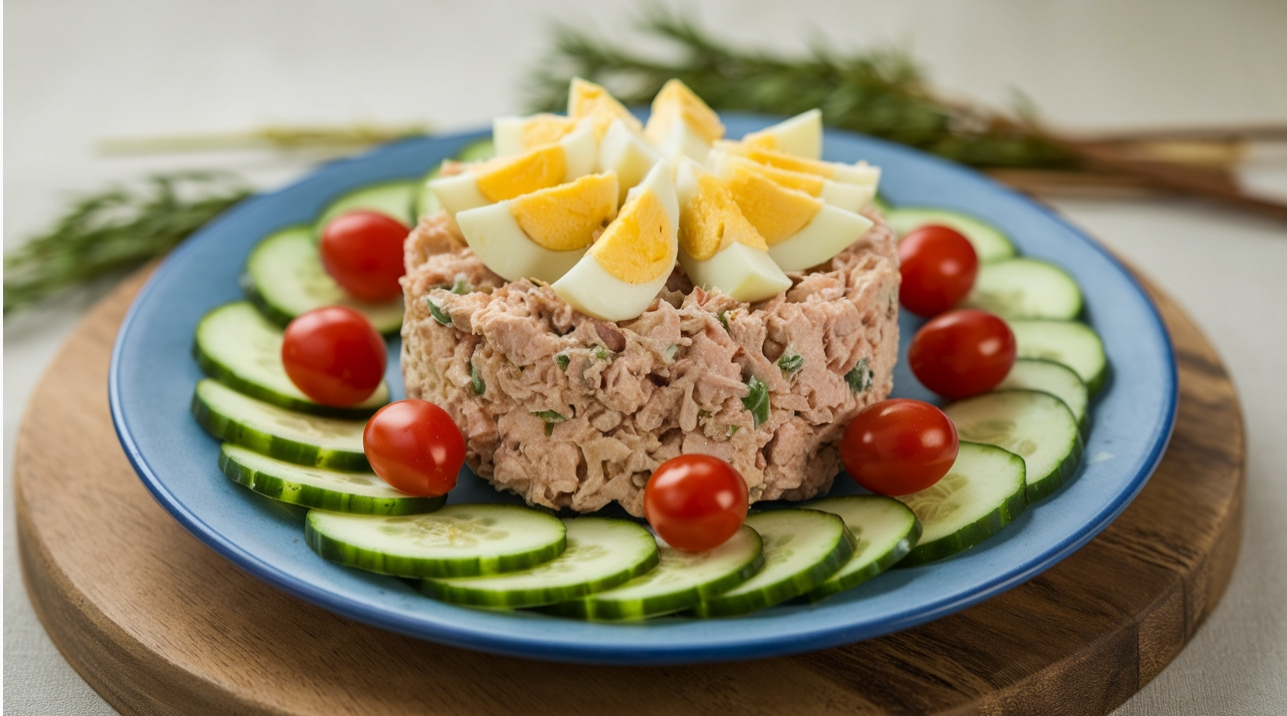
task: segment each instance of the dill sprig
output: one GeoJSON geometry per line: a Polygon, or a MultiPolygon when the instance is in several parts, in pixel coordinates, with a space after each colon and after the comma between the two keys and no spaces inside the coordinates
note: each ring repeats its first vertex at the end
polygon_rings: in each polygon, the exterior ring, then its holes
{"type": "Polygon", "coordinates": [[[842,55],[818,43],[807,57],[789,58],[739,49],[718,40],[687,19],[656,7],[646,12],[640,24],[641,32],[669,41],[679,52],[670,62],[628,52],[569,25],[554,26],[554,48],[531,76],[531,105],[534,110],[559,111],[566,107],[568,82],[575,75],[604,85],[626,104],[647,105],[666,80],[676,76],[715,109],[791,115],[817,107],[822,110],[825,124],[903,143],[962,163],[982,167],[1066,167],[1077,163],[1074,153],[1045,137],[1022,107],[1017,119],[972,106],[949,103],[933,95],[922,72],[905,52],[885,48],[842,55]]]}
{"type": "Polygon", "coordinates": [[[168,251],[196,230],[250,194],[250,189],[234,175],[216,172],[187,172],[152,176],[139,186],[118,185],[79,199],[51,229],[4,257],[3,313],[7,315],[61,291],[107,275],[134,268],[168,251]]]}

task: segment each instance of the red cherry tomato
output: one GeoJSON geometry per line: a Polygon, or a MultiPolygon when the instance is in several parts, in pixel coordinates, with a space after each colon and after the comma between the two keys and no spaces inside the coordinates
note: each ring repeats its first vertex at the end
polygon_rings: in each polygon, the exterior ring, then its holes
{"type": "Polygon", "coordinates": [[[297,387],[312,400],[329,406],[352,406],[370,397],[382,380],[386,364],[386,347],[383,339],[363,315],[349,308],[330,306],[311,311],[294,319],[285,330],[281,354],[286,373],[297,387]]]}
{"type": "Polygon", "coordinates": [[[329,222],[323,231],[319,249],[324,268],[346,292],[361,301],[378,302],[390,300],[402,294],[398,279],[405,274],[403,244],[410,231],[406,225],[381,213],[369,211],[353,211],[342,214],[329,222]]]}
{"type": "Polygon", "coordinates": [[[977,275],[978,259],[972,245],[962,234],[946,226],[928,225],[919,228],[906,235],[898,245],[902,280],[900,288],[900,302],[907,309],[921,316],[933,316],[949,309],[963,299],[970,291],[977,275]]]}
{"type": "Polygon", "coordinates": [[[873,404],[852,419],[840,443],[841,456],[847,472],[861,486],[877,494],[895,496],[910,494],[930,487],[946,474],[956,459],[959,444],[956,430],[950,419],[938,408],[928,403],[907,399],[891,399],[873,404]]]}
{"type": "Polygon", "coordinates": [[[991,390],[1004,379],[1013,365],[1016,354],[1016,344],[1013,332],[1003,319],[985,311],[969,309],[945,313],[927,322],[912,339],[908,355],[909,366],[921,383],[934,392],[951,399],[959,399],[991,390]]]}
{"type": "Polygon", "coordinates": [[[434,404],[423,400],[408,399],[390,403],[379,410],[368,422],[363,434],[364,452],[375,473],[395,489],[413,495],[431,497],[443,495],[454,487],[465,457],[465,443],[461,432],[446,411],[434,404]]]}
{"type": "Polygon", "coordinates": [[[693,552],[708,550],[723,544],[735,533],[745,520],[749,502],[747,485],[739,473],[724,460],[704,454],[686,454],[667,460],[654,472],[645,487],[644,506],[647,520],[661,538],[677,549],[693,552]]]}

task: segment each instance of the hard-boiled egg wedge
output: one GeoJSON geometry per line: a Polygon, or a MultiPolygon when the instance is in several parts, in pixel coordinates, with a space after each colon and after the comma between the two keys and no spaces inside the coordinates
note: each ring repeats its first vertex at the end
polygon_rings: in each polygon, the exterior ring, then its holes
{"type": "Polygon", "coordinates": [[[469,246],[488,268],[508,281],[531,278],[550,283],[556,281],[581,259],[598,234],[608,225],[616,214],[618,191],[616,174],[609,173],[584,176],[570,183],[540,190],[498,203],[461,211],[455,218],[469,246]]]}
{"type": "Polygon", "coordinates": [[[773,150],[808,159],[817,160],[821,159],[822,137],[822,112],[818,109],[812,109],[789,119],[760,131],[747,134],[742,141],[747,146],[762,149],[773,150]]]}
{"type": "Polygon", "coordinates": [[[802,191],[784,187],[759,173],[737,166],[733,166],[721,175],[746,219],[758,230],[768,245],[769,254],[783,271],[800,271],[824,263],[858,239],[872,226],[872,222],[861,215],[835,207],[802,191]]]}
{"type": "Polygon", "coordinates": [[[573,78],[570,85],[567,116],[575,121],[588,120],[593,128],[596,139],[602,139],[606,134],[611,124],[618,119],[626,123],[627,127],[636,132],[641,131],[643,125],[603,87],[579,78],[573,78]]]}
{"type": "Polygon", "coordinates": [[[611,123],[599,145],[598,158],[599,171],[604,172],[611,171],[616,173],[619,180],[620,202],[624,201],[627,192],[641,181],[661,158],[655,149],[636,131],[631,129],[627,123],[618,118],[611,123]]]}
{"type": "Polygon", "coordinates": [[[667,167],[659,162],[629,194],[619,214],[579,261],[551,287],[577,311],[608,321],[629,320],[642,314],[654,300],[673,270],[677,252],[677,230],[679,214],[674,185],[667,167]]]}
{"type": "Polygon", "coordinates": [[[783,186],[801,191],[825,201],[829,204],[848,211],[857,212],[875,196],[875,186],[836,182],[818,175],[792,171],[758,163],[744,157],[733,155],[722,149],[711,152],[708,164],[715,174],[724,175],[734,166],[760,174],[783,186]]]}
{"type": "Polygon", "coordinates": [[[501,157],[517,155],[532,149],[557,142],[575,129],[578,123],[575,119],[548,113],[542,113],[525,117],[509,116],[496,117],[493,122],[493,142],[497,156],[501,157]]]}
{"type": "Polygon", "coordinates": [[[670,79],[659,91],[652,104],[650,117],[644,129],[644,134],[661,152],[669,161],[675,161],[682,157],[687,157],[704,164],[712,143],[723,137],[725,129],[716,113],[699,98],[679,79],[670,79]]]}
{"type": "Polygon", "coordinates": [[[726,151],[730,154],[742,156],[758,163],[786,170],[817,175],[837,182],[876,186],[880,176],[880,169],[863,162],[848,164],[808,159],[776,150],[758,148],[744,143],[723,140],[715,143],[715,149],[726,151]]]}
{"type": "Polygon", "coordinates": [[[443,208],[452,216],[464,210],[513,198],[570,181],[594,171],[596,163],[596,143],[593,131],[588,126],[574,131],[555,143],[529,150],[517,156],[498,158],[470,166],[468,170],[460,174],[430,180],[429,187],[439,199],[443,208]]]}
{"type": "Polygon", "coordinates": [[[694,284],[707,290],[718,289],[736,300],[748,302],[761,301],[788,289],[792,283],[770,256],[765,240],[743,215],[728,189],[721,181],[690,160],[684,158],[677,167],[675,184],[680,211],[678,236],[679,261],[694,284]]]}

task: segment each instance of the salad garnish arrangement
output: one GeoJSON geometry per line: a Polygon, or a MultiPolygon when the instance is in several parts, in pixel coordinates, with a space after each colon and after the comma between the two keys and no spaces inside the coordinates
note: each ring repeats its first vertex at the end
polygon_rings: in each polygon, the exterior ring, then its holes
{"type": "MultiPolygon", "coordinates": [[[[890,207],[877,196],[878,167],[822,161],[820,116],[812,111],[730,142],[717,115],[677,80],[664,85],[643,124],[599,86],[574,80],[567,115],[498,118],[492,139],[472,146],[415,181],[381,183],[339,196],[312,225],[289,227],[264,238],[247,259],[243,300],[215,308],[197,325],[194,354],[208,377],[195,386],[193,414],[222,445],[218,462],[227,477],[263,496],[307,508],[305,541],[321,557],[339,565],[414,580],[425,595],[449,603],[496,609],[537,609],[550,614],[602,621],[633,620],[669,614],[717,618],[745,614],[790,600],[819,601],[863,583],[895,565],[919,565],[959,554],[998,533],[1029,505],[1052,494],[1075,472],[1089,425],[1089,399],[1103,386],[1108,366],[1098,335],[1081,321],[1081,293],[1059,267],[1017,254],[1004,232],[978,219],[933,207],[890,207]],[[833,442],[846,471],[868,494],[751,508],[761,498],[746,475],[719,454],[683,450],[644,472],[640,522],[592,515],[562,518],[548,509],[504,504],[445,504],[478,437],[464,434],[449,407],[418,399],[390,402],[384,337],[402,326],[413,245],[406,239],[417,225],[441,227],[446,256],[474,257],[486,267],[486,283],[459,276],[423,298],[434,329],[477,351],[453,313],[455,302],[507,290],[552,291],[579,320],[626,327],[685,285],[729,304],[707,330],[730,331],[728,316],[777,300],[879,230],[897,234],[898,291],[889,301],[928,319],[911,340],[908,361],[919,382],[949,401],[945,408],[877,393],[869,359],[854,355],[835,375],[854,409],[833,442]]],[[[789,383],[809,358],[786,345],[773,364],[773,381],[751,374],[727,409],[742,414],[721,439],[770,430],[778,381],[789,383]]],[[[478,401],[501,399],[507,389],[478,366],[476,352],[456,379],[461,396],[478,401]]],[[[561,352],[548,357],[554,379],[617,356],[588,349],[585,356],[561,352]]],[[[560,425],[580,418],[573,410],[532,409],[550,442],[560,425]]],[[[690,348],[677,344],[660,348],[672,360],[690,348]]]]}

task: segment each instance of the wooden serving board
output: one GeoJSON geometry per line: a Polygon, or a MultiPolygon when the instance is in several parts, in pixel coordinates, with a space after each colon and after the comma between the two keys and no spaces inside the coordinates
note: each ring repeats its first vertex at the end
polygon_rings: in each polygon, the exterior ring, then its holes
{"type": "Polygon", "coordinates": [[[1180,369],[1181,400],[1174,437],[1155,476],[1121,517],[1084,548],[1035,579],[967,610],[905,632],[825,651],[767,660],[697,666],[641,668],[574,666],[495,656],[416,640],[353,622],[276,590],[232,565],[183,529],[149,496],[119,447],[109,416],[106,393],[109,352],[120,320],[144,277],[141,273],[97,306],[71,337],[36,390],[19,436],[15,464],[16,508],[23,576],[40,620],[70,663],[106,700],[125,714],[619,714],[700,712],[730,714],[1103,714],[1118,706],[1162,670],[1180,651],[1216,605],[1230,579],[1242,540],[1244,440],[1241,413],[1232,385],[1212,348],[1175,304],[1153,289],[1174,341],[1180,369]]]}

